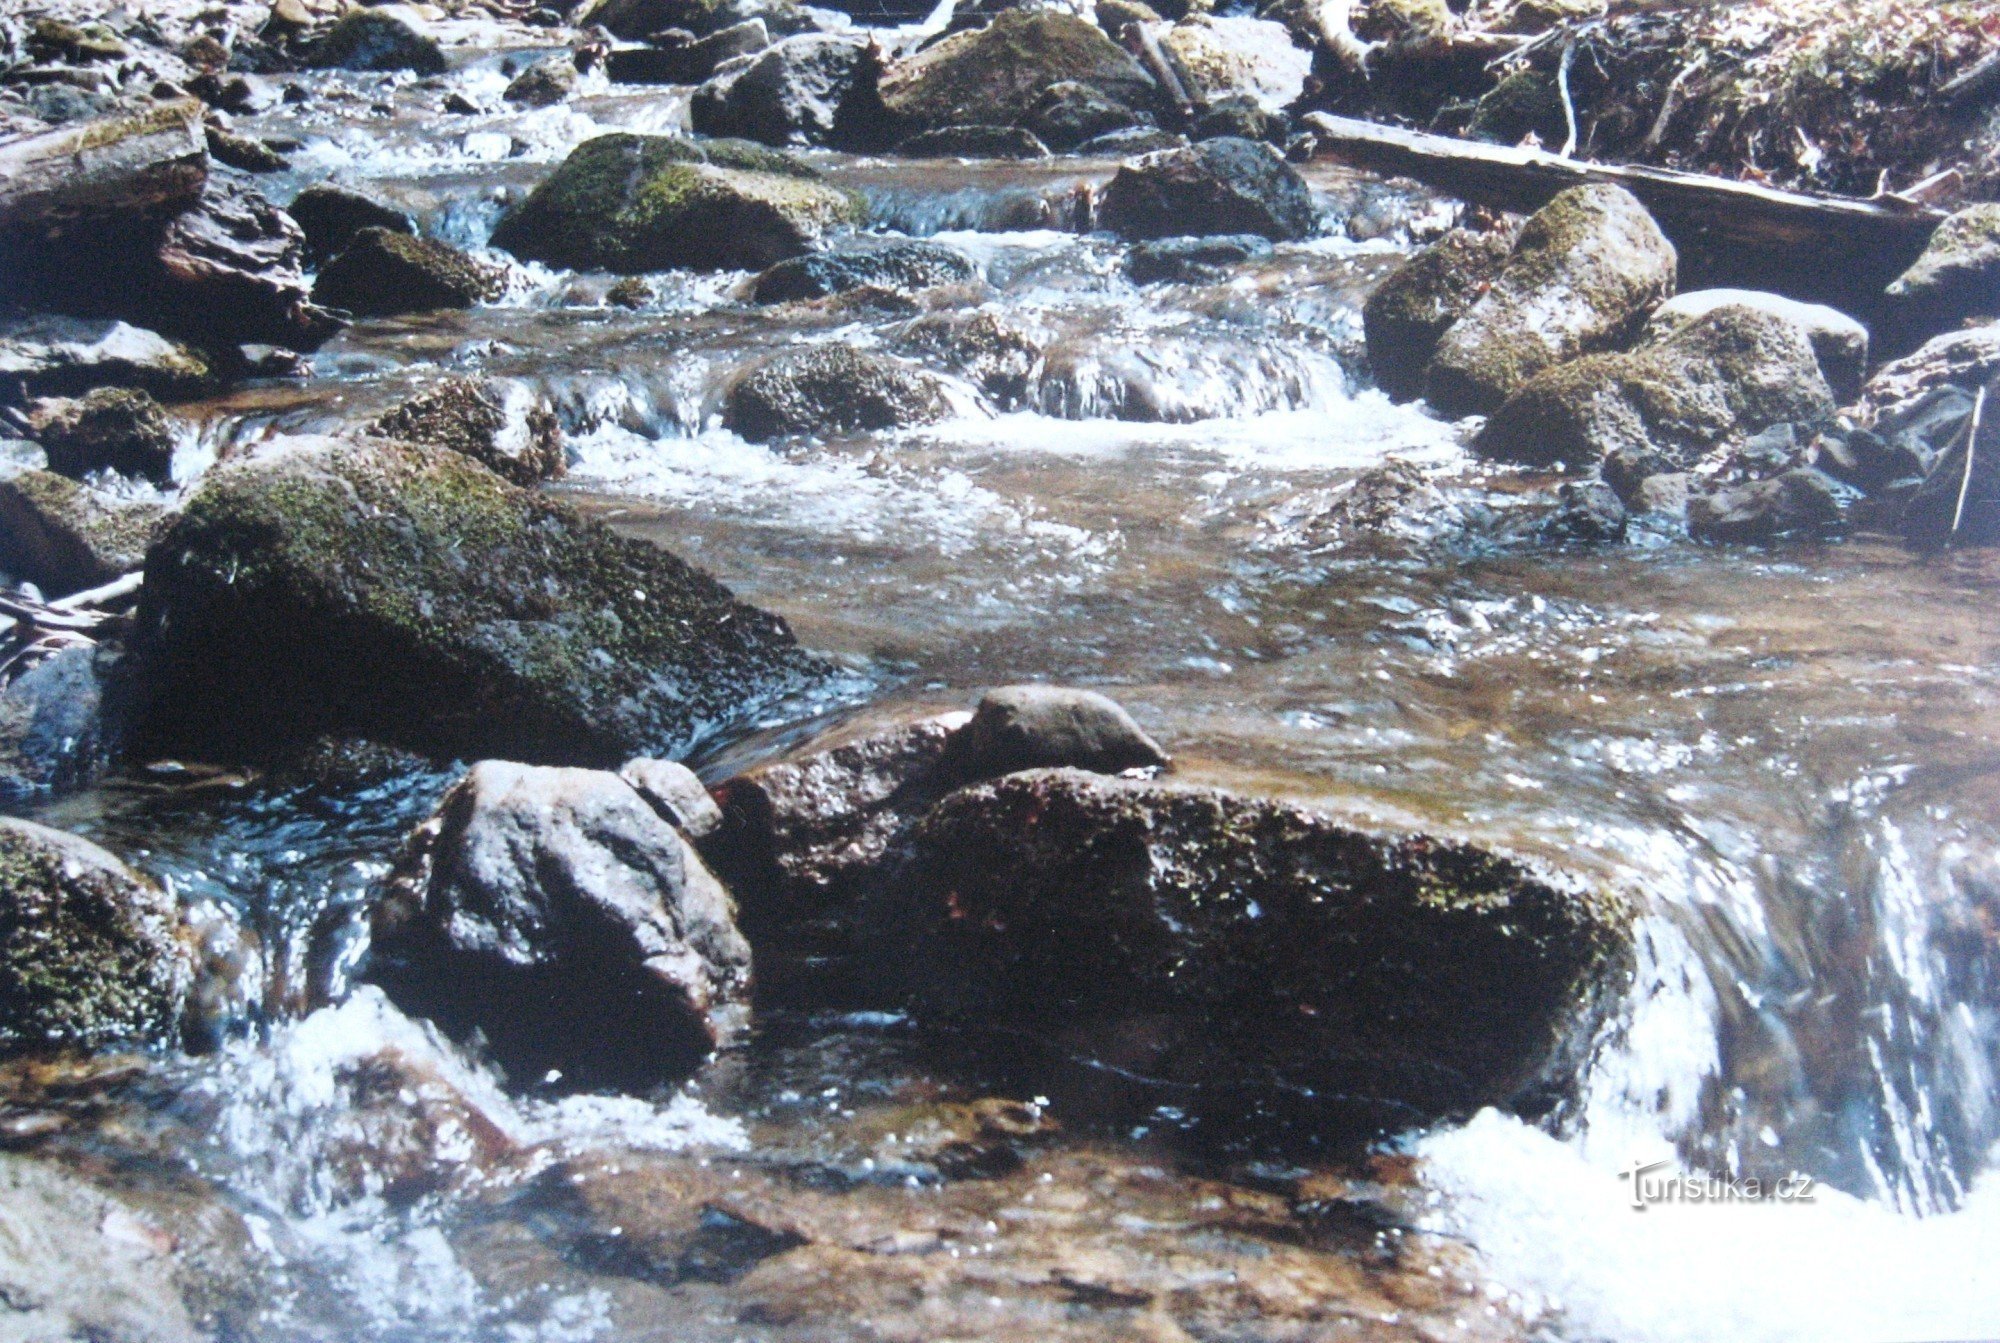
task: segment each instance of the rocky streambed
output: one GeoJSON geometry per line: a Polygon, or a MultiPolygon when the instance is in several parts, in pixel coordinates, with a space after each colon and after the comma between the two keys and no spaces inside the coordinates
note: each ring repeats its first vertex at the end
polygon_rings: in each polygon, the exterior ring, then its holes
{"type": "MultiPolygon", "coordinates": [[[[1974,1338],[1995,1320],[1996,787],[1994,374],[1990,226],[1974,206],[1861,319],[1779,294],[1687,286],[1680,238],[1622,189],[1589,186],[1512,217],[1314,159],[1307,105],[1356,110],[1350,50],[1294,15],[823,12],[782,4],[326,12],[289,0],[273,8],[26,15],[10,32],[4,319],[1,705],[0,1332],[41,1340],[1974,1338]],[[1635,1208],[1636,1167],[1668,1172],[1812,1195],[1635,1208]]],[[[1380,69],[1449,67],[1490,38],[1477,17],[1374,5],[1354,28],[1380,69]]],[[[1598,19],[1509,11],[1529,81],[1559,52],[1535,28],[1598,19]]],[[[1603,90],[1567,56],[1588,116],[1603,90]]],[[[1623,29],[1573,30],[1586,56],[1623,29]]]]}

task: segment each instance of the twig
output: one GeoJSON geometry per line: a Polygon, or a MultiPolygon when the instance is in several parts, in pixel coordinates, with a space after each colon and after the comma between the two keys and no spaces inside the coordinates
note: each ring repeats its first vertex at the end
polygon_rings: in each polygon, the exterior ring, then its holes
{"type": "Polygon", "coordinates": [[[28,626],[49,630],[65,630],[86,631],[94,628],[108,618],[104,613],[81,611],[60,611],[44,603],[34,602],[16,595],[0,595],[0,614],[14,616],[28,626]]]}
{"type": "Polygon", "coordinates": [[[107,584],[58,599],[47,604],[52,609],[69,611],[103,606],[140,590],[144,580],[143,569],[123,576],[107,584]]]}
{"type": "Polygon", "coordinates": [[[1707,53],[1701,53],[1682,67],[1668,86],[1659,112],[1644,142],[1644,147],[1648,150],[1657,149],[1664,140],[1673,113],[1677,107],[1679,95],[1685,82],[1705,67],[1708,59],[1707,53]]]}
{"type": "Polygon", "coordinates": [[[1576,44],[1573,40],[1565,45],[1558,68],[1558,85],[1566,120],[1567,136],[1559,157],[1565,159],[1572,158],[1578,146],[1579,134],[1577,118],[1570,88],[1570,74],[1576,51],[1576,44]]]}
{"type": "Polygon", "coordinates": [[[1980,430],[1984,404],[1988,388],[1982,385],[1976,397],[1966,441],[1966,460],[1949,535],[1955,536],[1960,527],[1972,477],[1977,438],[1980,430]]]}

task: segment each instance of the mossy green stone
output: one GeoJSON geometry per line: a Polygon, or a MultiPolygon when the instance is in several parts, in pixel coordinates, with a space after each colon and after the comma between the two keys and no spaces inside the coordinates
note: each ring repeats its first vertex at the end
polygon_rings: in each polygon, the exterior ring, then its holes
{"type": "Polygon", "coordinates": [[[890,67],[879,80],[881,102],[903,135],[958,125],[1014,125],[1026,122],[1049,87],[1064,80],[1086,85],[1114,102],[1140,110],[1157,105],[1159,89],[1141,67],[1097,27],[1072,15],[1040,10],[1009,9],[986,28],[955,35],[890,67]]]}

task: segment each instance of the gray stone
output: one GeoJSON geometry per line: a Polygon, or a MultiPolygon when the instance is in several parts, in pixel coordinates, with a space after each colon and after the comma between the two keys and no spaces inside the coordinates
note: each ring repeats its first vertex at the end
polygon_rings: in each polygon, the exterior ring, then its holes
{"type": "Polygon", "coordinates": [[[65,648],[11,679],[0,691],[0,803],[15,803],[37,796],[65,792],[90,784],[108,766],[124,739],[125,707],[113,683],[120,655],[104,646],[65,648]]]}
{"type": "Polygon", "coordinates": [[[1226,275],[1230,268],[1272,253],[1269,241],[1254,234],[1159,239],[1134,245],[1126,259],[1126,273],[1135,284],[1212,282],[1226,275]]]}
{"type": "Polygon", "coordinates": [[[1690,535],[1699,540],[1718,543],[1759,544],[1790,538],[1809,538],[1824,534],[1841,524],[1842,511],[1837,484],[1822,472],[1802,467],[1771,478],[1715,489],[1692,491],[1686,507],[1690,535]]]}
{"type": "Polygon", "coordinates": [[[1123,165],[1104,190],[1097,215],[1101,226],[1128,239],[1151,239],[1191,235],[1254,234],[1276,241],[1303,239],[1317,228],[1317,213],[1302,177],[1266,144],[1242,139],[1223,138],[1147,155],[1123,165]]]}
{"type": "Polygon", "coordinates": [[[880,430],[935,423],[948,417],[952,408],[938,377],[895,359],[841,345],[823,345],[773,356],[734,376],[724,394],[723,424],[746,439],[759,442],[794,435],[826,435],[880,430]]]}
{"type": "Polygon", "coordinates": [[[36,397],[77,395],[104,386],[137,387],[163,398],[182,399],[197,395],[211,384],[210,365],[191,348],[122,321],[41,314],[25,317],[0,319],[0,402],[20,403],[36,397]]]}
{"type": "Polygon", "coordinates": [[[116,497],[51,472],[27,470],[0,481],[0,568],[37,585],[48,597],[58,597],[105,584],[141,567],[149,546],[167,522],[167,510],[160,504],[116,497]]]}
{"type": "Polygon", "coordinates": [[[722,822],[721,811],[706,787],[694,772],[678,762],[646,758],[639,758],[626,762],[618,775],[640,795],[659,816],[691,839],[699,839],[714,831],[722,822]]]}
{"type": "Polygon", "coordinates": [[[1840,405],[1850,404],[1859,394],[1868,369],[1870,344],[1868,329],[1855,319],[1829,306],[1805,303],[1771,293],[1734,289],[1688,291],[1665,301],[1653,313],[1642,336],[1642,343],[1658,343],[1706,314],[1723,307],[1747,307],[1795,322],[1807,333],[1828,384],[1840,405]]]}
{"type": "Polygon", "coordinates": [[[1160,768],[1170,763],[1167,754],[1118,703],[1097,692],[1060,686],[1028,684],[991,689],[981,699],[970,722],[953,738],[949,763],[966,779],[982,779],[1026,769],[1072,767],[1103,773],[1117,773],[1134,768],[1160,768]]]}
{"type": "Polygon", "coordinates": [[[841,121],[843,108],[863,77],[873,73],[872,55],[865,39],[831,34],[806,34],[783,40],[757,54],[739,69],[720,71],[697,91],[690,107],[694,128],[702,134],[743,137],[775,145],[802,145],[820,142],[832,135],[841,121]]]}
{"type": "Polygon", "coordinates": [[[913,292],[939,285],[971,282],[979,277],[979,270],[962,252],[942,244],[923,240],[893,240],[856,239],[852,244],[782,261],[757,277],[752,295],[757,303],[771,303],[820,298],[866,286],[882,287],[900,292],[913,292]]]}
{"type": "Polygon", "coordinates": [[[308,258],[319,264],[339,254],[364,228],[377,227],[414,236],[417,230],[414,220],[404,211],[372,195],[328,182],[305,187],[286,209],[305,234],[308,258]]]}
{"type": "Polygon", "coordinates": [[[351,9],[311,46],[309,60],[312,65],[358,71],[409,70],[428,75],[442,74],[448,66],[437,42],[414,11],[401,5],[351,9]]]}
{"type": "Polygon", "coordinates": [[[1920,258],[1888,288],[1889,313],[1905,348],[1963,323],[1967,318],[2000,316],[2000,204],[1982,202],[1955,213],[1936,230],[1920,258]]]}
{"type": "Polygon", "coordinates": [[[471,306],[498,297],[504,285],[504,274],[448,244],[378,227],[367,227],[356,233],[339,255],[322,269],[312,291],[316,302],[359,316],[386,316],[471,306]]]}

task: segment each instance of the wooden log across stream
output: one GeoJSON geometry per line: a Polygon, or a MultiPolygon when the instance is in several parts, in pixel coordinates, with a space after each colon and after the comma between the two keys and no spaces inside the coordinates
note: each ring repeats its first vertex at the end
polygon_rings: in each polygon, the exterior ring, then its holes
{"type": "Polygon", "coordinates": [[[1624,186],[1646,206],[1681,253],[1683,289],[1737,286],[1770,290],[1806,301],[1832,303],[1865,318],[1873,312],[1885,287],[1913,263],[1945,215],[1922,204],[1890,197],[1877,200],[1802,195],[1753,183],[1645,166],[1600,164],[1568,159],[1544,151],[1475,142],[1311,112],[1302,119],[1318,140],[1318,156],[1379,174],[1411,178],[1477,205],[1531,213],[1564,189],[1594,181],[1624,186]]]}

